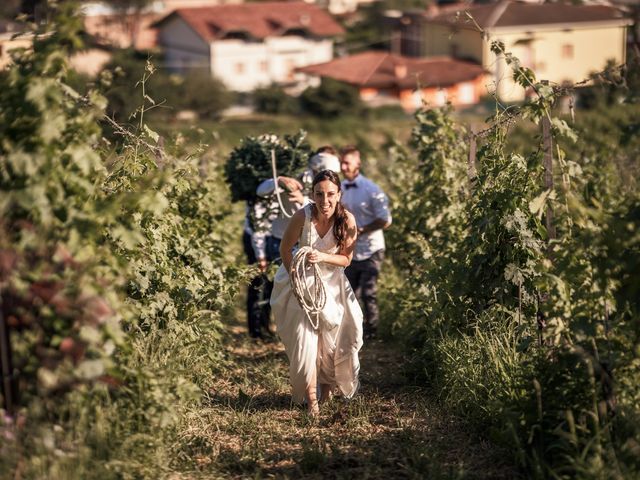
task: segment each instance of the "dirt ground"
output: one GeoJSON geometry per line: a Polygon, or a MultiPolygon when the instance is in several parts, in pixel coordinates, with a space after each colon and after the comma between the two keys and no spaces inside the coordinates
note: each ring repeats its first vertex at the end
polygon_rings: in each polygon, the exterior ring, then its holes
{"type": "Polygon", "coordinates": [[[188,445],[188,449],[177,453],[181,463],[191,471],[183,478],[372,479],[403,479],[407,478],[450,479],[512,479],[518,475],[492,446],[479,440],[462,426],[461,422],[442,411],[424,386],[416,385],[407,374],[407,362],[397,347],[380,340],[367,341],[361,352],[361,388],[350,402],[336,397],[322,406],[319,420],[309,417],[303,408],[290,404],[287,361],[282,344],[276,340],[268,342],[249,340],[242,324],[236,323],[229,326],[227,351],[231,366],[227,375],[218,377],[211,387],[205,404],[189,413],[179,444],[188,445]]]}

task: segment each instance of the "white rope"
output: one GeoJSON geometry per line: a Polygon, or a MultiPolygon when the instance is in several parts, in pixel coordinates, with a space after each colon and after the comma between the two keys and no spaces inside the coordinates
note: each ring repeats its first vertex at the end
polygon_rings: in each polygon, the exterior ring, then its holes
{"type": "Polygon", "coordinates": [[[287,218],[291,218],[295,212],[289,213],[286,211],[281,199],[279,190],[278,181],[278,177],[276,167],[276,163],[275,150],[271,149],[272,172],[274,183],[274,188],[280,209],[283,215],[287,218]]]}
{"type": "Polygon", "coordinates": [[[309,246],[303,246],[294,254],[291,265],[290,273],[290,277],[293,293],[304,311],[312,326],[315,330],[319,329],[320,313],[324,307],[327,299],[318,264],[308,262],[307,255],[314,249],[309,246]],[[306,280],[306,272],[309,268],[313,269],[314,280],[312,285],[309,285],[306,280]],[[315,317],[315,324],[312,318],[315,317]]]}

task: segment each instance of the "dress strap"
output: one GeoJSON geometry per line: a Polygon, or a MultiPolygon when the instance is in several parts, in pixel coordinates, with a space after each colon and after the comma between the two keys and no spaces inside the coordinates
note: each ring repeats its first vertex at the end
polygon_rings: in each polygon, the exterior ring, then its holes
{"type": "Polygon", "coordinates": [[[313,204],[309,204],[304,207],[305,216],[305,220],[303,228],[302,235],[300,240],[301,246],[312,246],[312,211],[311,209],[313,204]]]}

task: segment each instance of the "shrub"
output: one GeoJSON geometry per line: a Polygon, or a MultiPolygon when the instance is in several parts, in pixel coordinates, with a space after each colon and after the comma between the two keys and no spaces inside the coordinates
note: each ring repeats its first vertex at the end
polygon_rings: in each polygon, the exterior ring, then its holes
{"type": "Polygon", "coordinates": [[[171,90],[166,98],[168,106],[176,110],[183,109],[192,110],[198,113],[201,117],[208,118],[218,118],[221,112],[231,105],[234,97],[232,93],[227,90],[221,82],[207,73],[195,70],[186,74],[177,85],[177,88],[171,90]]]}
{"type": "Polygon", "coordinates": [[[0,218],[0,281],[2,285],[1,313],[10,328],[14,365],[19,371],[20,399],[11,416],[0,415],[0,471],[28,478],[158,478],[170,469],[177,426],[186,408],[196,402],[222,360],[220,345],[220,316],[229,306],[243,272],[228,266],[222,248],[229,240],[225,221],[230,213],[228,194],[219,171],[200,171],[200,152],[174,158],[154,145],[155,133],[144,124],[144,112],[150,101],[140,98],[145,107],[137,110],[141,129],[134,132],[115,126],[125,140],[114,148],[102,140],[99,123],[104,117],[105,100],[93,89],[82,96],[66,83],[65,47],[76,44],[79,22],[70,5],[64,3],[54,21],[42,28],[32,51],[23,53],[0,82],[0,218]]]}
{"type": "Polygon", "coordinates": [[[531,478],[636,478],[640,467],[632,453],[638,446],[640,391],[637,267],[640,256],[638,225],[639,199],[628,169],[615,167],[637,162],[637,143],[624,132],[632,131],[637,110],[607,109],[597,120],[589,116],[577,126],[583,141],[574,143],[576,133],[561,118],[551,118],[551,106],[559,92],[536,82],[533,73],[523,68],[507,53],[522,84],[534,83],[540,97],[519,107],[519,115],[538,124],[548,118],[555,145],[554,166],[560,186],[548,191],[543,183],[542,138],[529,127],[526,147],[518,154],[508,148],[508,120],[499,111],[479,141],[473,178],[464,174],[469,166],[464,133],[453,126],[448,112],[418,111],[410,150],[398,149],[395,183],[401,201],[393,216],[397,232],[390,231],[388,250],[399,272],[409,272],[395,290],[381,297],[394,299],[395,329],[413,350],[418,370],[424,372],[446,405],[465,415],[472,425],[513,449],[514,457],[531,478]],[[556,238],[551,239],[543,218],[547,213],[546,206],[552,207],[556,238]]]}
{"type": "Polygon", "coordinates": [[[276,85],[272,85],[270,86],[256,89],[253,93],[253,100],[256,111],[264,113],[272,114],[295,113],[299,110],[298,101],[296,98],[286,94],[282,88],[276,85]]]}
{"type": "Polygon", "coordinates": [[[300,103],[302,110],[310,114],[323,118],[333,118],[347,114],[357,115],[363,112],[365,106],[360,99],[358,91],[355,87],[346,84],[332,79],[323,78],[319,87],[309,87],[300,95],[300,103]]]}
{"type": "MultiPolygon", "coordinates": [[[[215,118],[232,103],[233,95],[216,79],[211,77],[205,72],[194,70],[184,75],[170,74],[151,66],[153,72],[145,86],[145,94],[152,99],[158,107],[150,111],[152,115],[170,116],[183,109],[193,110],[200,115],[207,118],[215,118]]],[[[148,63],[150,56],[142,52],[125,50],[117,53],[105,67],[105,71],[113,72],[111,84],[106,90],[105,95],[108,101],[107,112],[119,122],[129,121],[131,116],[136,111],[141,95],[140,80],[154,60],[148,63]]]]}

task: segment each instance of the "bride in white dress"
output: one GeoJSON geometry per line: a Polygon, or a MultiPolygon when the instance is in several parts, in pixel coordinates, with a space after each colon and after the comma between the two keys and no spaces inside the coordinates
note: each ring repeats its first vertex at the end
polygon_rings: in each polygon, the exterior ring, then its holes
{"type": "Polygon", "coordinates": [[[335,172],[325,169],[315,176],[312,186],[312,203],[299,210],[293,215],[282,239],[280,251],[283,262],[276,274],[270,302],[274,314],[277,331],[284,344],[289,361],[293,400],[298,403],[306,401],[309,412],[314,416],[319,413],[317,387],[319,383],[321,401],[328,400],[336,386],[346,398],[352,398],[358,387],[359,360],[358,353],[362,345],[362,312],[343,270],[351,262],[357,234],[355,218],[340,204],[341,190],[339,177],[335,172]],[[332,317],[330,322],[320,322],[317,331],[295,297],[291,287],[289,276],[293,255],[292,250],[297,243],[299,247],[310,246],[314,249],[308,254],[307,261],[318,265],[327,296],[326,304],[332,317]]]}

